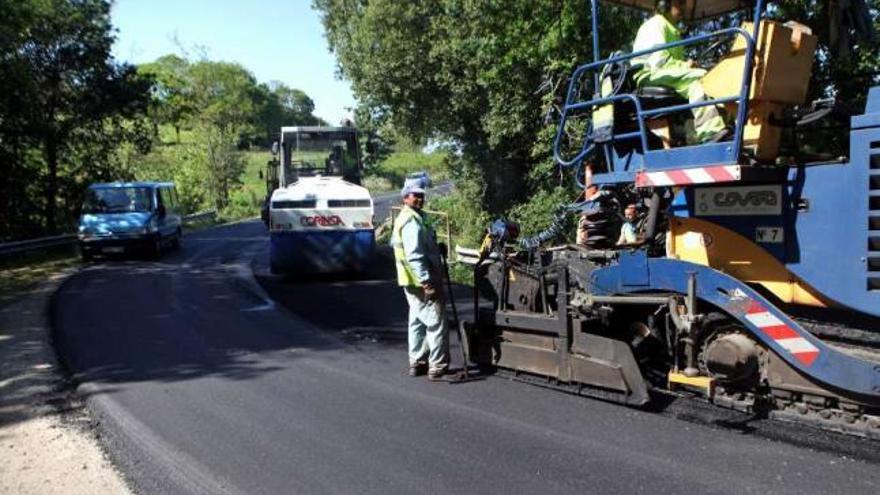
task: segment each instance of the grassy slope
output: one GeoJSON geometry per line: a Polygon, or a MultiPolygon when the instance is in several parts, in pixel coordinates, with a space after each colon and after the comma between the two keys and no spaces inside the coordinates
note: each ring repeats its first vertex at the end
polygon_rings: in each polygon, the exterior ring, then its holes
{"type": "Polygon", "coordinates": [[[230,193],[230,205],[221,214],[224,219],[240,219],[258,216],[266,193],[265,179],[260,178],[261,170],[265,175],[266,163],[271,157],[267,150],[255,150],[244,152],[246,164],[245,170],[240,178],[242,184],[234,188],[230,193]]]}
{"type": "Polygon", "coordinates": [[[434,185],[448,178],[448,174],[443,153],[438,152],[432,153],[424,153],[417,151],[399,151],[392,154],[376,166],[366,171],[365,185],[374,194],[396,190],[402,187],[406,175],[410,173],[423,170],[427,170],[434,185]]]}

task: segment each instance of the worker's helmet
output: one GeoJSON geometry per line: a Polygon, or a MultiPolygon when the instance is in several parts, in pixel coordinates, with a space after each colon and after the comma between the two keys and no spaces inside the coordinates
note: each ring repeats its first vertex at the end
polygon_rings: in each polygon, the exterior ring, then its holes
{"type": "Polygon", "coordinates": [[[410,194],[418,194],[425,195],[425,190],[419,182],[413,181],[411,182],[406,182],[403,187],[401,191],[401,197],[404,198],[410,194]]]}
{"type": "Polygon", "coordinates": [[[679,3],[682,9],[684,9],[686,2],[685,0],[656,0],[655,7],[655,11],[662,14],[668,14],[671,8],[674,3],[679,3]]]}

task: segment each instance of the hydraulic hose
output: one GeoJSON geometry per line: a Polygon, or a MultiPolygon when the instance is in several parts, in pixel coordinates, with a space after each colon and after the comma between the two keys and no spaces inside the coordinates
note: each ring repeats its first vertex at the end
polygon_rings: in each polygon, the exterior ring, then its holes
{"type": "Polygon", "coordinates": [[[531,251],[536,249],[542,244],[553,239],[562,233],[565,228],[565,222],[568,209],[564,207],[558,209],[551,224],[546,228],[533,236],[521,238],[519,242],[520,249],[531,251]]]}
{"type": "Polygon", "coordinates": [[[648,202],[648,213],[645,225],[645,232],[644,239],[648,242],[652,242],[656,233],[657,221],[659,216],[660,202],[660,192],[654,191],[648,202]]]}

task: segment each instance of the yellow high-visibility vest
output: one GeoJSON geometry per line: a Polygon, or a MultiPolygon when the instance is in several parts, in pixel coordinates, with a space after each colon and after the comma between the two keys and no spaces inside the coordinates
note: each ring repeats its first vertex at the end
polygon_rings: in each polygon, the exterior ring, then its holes
{"type": "Polygon", "coordinates": [[[431,228],[425,224],[421,215],[413,209],[408,206],[403,206],[400,212],[395,219],[394,224],[392,229],[391,242],[394,254],[398,285],[405,287],[420,287],[421,283],[416,276],[406,259],[406,254],[404,250],[402,239],[402,228],[410,221],[414,221],[418,223],[420,228],[431,228]]]}

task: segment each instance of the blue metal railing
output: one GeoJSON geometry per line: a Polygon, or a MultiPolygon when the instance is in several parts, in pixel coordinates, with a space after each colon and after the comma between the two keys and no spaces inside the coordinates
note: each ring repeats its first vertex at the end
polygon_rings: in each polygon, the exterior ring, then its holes
{"type": "MultiPolygon", "coordinates": [[[[743,133],[754,64],[755,44],[759,31],[764,8],[764,0],[757,0],[753,19],[754,27],[752,34],[737,26],[630,53],[599,60],[598,17],[598,0],[591,0],[592,12],[593,42],[594,62],[577,67],[571,77],[553,146],[554,158],[561,167],[569,167],[580,163],[594,148],[588,127],[580,151],[572,158],[567,160],[563,158],[560,149],[563,134],[571,112],[627,99],[634,102],[639,131],[616,135],[612,134],[612,141],[638,137],[644,155],[648,150],[645,119],[654,115],[684,111],[705,106],[736,102],[738,105],[731,157],[738,157],[742,149],[743,133]],[[621,94],[603,97],[596,97],[588,101],[572,102],[582,76],[589,71],[593,72],[593,82],[594,96],[599,93],[599,73],[603,67],[652,53],[672,48],[697,44],[718,38],[741,35],[746,43],[742,80],[739,95],[647,110],[643,110],[637,97],[631,94],[621,94]]],[[[610,173],[615,171],[613,162],[607,159],[610,173]]],[[[649,164],[645,161],[642,166],[649,168],[649,164]]]]}
{"type": "MultiPolygon", "coordinates": [[[[566,111],[595,106],[622,100],[631,100],[639,113],[641,112],[641,104],[637,97],[631,94],[619,94],[593,100],[589,102],[579,103],[572,105],[567,104],[563,110],[563,118],[565,118],[566,111]]],[[[577,163],[590,152],[592,145],[587,134],[584,139],[584,144],[580,153],[573,159],[569,161],[563,161],[558,154],[558,145],[559,135],[563,126],[565,125],[565,120],[563,120],[554,145],[554,156],[559,164],[564,167],[568,167],[577,163]]],[[[644,129],[645,125],[643,119],[639,119],[639,131],[625,135],[631,137],[640,136],[644,148],[647,149],[647,134],[644,129]]],[[[617,138],[622,139],[623,135],[617,138]]],[[[589,134],[590,130],[585,130],[589,134]]]]}

